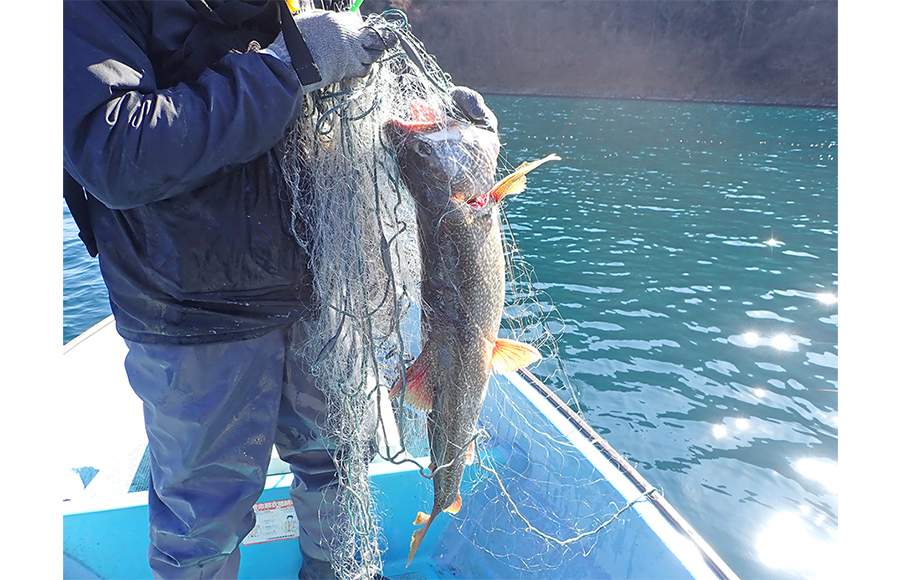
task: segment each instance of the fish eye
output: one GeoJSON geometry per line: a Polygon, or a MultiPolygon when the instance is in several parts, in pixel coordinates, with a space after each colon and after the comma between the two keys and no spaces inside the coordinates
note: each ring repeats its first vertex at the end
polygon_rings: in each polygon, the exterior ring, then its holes
{"type": "Polygon", "coordinates": [[[422,157],[430,156],[433,152],[433,147],[428,143],[419,139],[414,142],[414,149],[417,154],[422,157]]]}

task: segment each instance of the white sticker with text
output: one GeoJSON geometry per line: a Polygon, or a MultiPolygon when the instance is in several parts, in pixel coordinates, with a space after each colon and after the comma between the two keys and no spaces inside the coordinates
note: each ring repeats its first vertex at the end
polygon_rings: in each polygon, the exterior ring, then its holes
{"type": "Polygon", "coordinates": [[[253,507],[256,517],[256,525],[241,544],[246,546],[261,543],[295,538],[299,538],[299,530],[296,515],[292,501],[288,499],[275,501],[256,503],[253,507]]]}

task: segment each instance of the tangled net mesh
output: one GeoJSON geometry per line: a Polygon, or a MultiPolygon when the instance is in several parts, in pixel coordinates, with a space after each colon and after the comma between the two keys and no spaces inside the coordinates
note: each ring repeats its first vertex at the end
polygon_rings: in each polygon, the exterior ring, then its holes
{"type": "MultiPolygon", "coordinates": [[[[400,179],[396,161],[382,134],[382,125],[389,119],[404,116],[414,102],[426,102],[435,110],[450,110],[450,80],[415,37],[402,12],[391,10],[373,17],[392,27],[402,41],[383,56],[365,79],[346,81],[307,96],[305,113],[285,139],[284,172],[291,192],[297,242],[309,251],[319,309],[310,344],[302,345],[329,404],[325,434],[336,443],[335,464],[339,466],[340,484],[336,499],[344,516],[329,548],[338,578],[360,578],[382,569],[383,538],[373,491],[369,485],[369,466],[374,454],[394,463],[415,461],[422,473],[421,485],[430,487],[427,477],[428,451],[424,413],[388,400],[388,392],[419,353],[420,262],[413,200],[400,179]]],[[[555,436],[547,426],[531,425],[525,449],[502,449],[505,461],[494,461],[490,446],[499,426],[480,423],[478,465],[467,469],[468,504],[475,518],[457,517],[451,522],[477,546],[517,567],[528,570],[557,566],[569,550],[590,551],[596,534],[621,513],[620,506],[596,506],[586,499],[553,501],[537,488],[586,488],[599,477],[593,469],[571,471],[559,468],[563,458],[577,453],[569,441],[555,436]],[[557,535],[545,534],[535,522],[550,522],[557,535]]],[[[500,336],[532,344],[545,358],[534,371],[573,409],[579,404],[565,374],[554,337],[562,331],[562,320],[549,298],[534,288],[534,272],[518,251],[513,232],[502,215],[506,266],[506,303],[500,336]]],[[[489,393],[486,405],[505,404],[502,414],[513,417],[509,425],[523,425],[527,418],[501,398],[489,393]]],[[[501,158],[499,171],[512,169],[501,158]]],[[[492,377],[489,390],[501,388],[492,377]]]]}

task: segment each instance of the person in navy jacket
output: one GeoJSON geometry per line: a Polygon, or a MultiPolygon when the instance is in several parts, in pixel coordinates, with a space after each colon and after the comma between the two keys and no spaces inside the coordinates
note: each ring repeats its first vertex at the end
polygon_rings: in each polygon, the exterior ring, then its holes
{"type": "MultiPolygon", "coordinates": [[[[280,164],[285,132],[300,116],[304,95],[346,78],[361,77],[398,39],[389,28],[369,25],[356,13],[322,9],[347,7],[343,0],[292,13],[285,0],[179,0],[133,1],[66,0],[63,5],[64,43],[63,155],[66,198],[91,254],[97,254],[118,330],[129,348],[125,364],[130,385],[143,402],[150,455],[150,566],[156,578],[236,578],[242,540],[256,525],[252,508],[262,491],[273,444],[294,475],[291,496],[296,510],[303,563],[299,578],[334,578],[327,546],[342,516],[334,501],[338,477],[332,454],[334,445],[320,431],[326,404],[302,353],[316,308],[308,256],[297,242],[291,215],[291,202],[280,164]]],[[[452,100],[466,118],[496,130],[496,119],[477,92],[454,86],[452,100]]]]}
{"type": "Polygon", "coordinates": [[[143,401],[150,453],[150,567],[157,578],[236,578],[240,543],[255,525],[252,507],[262,491],[273,443],[296,477],[291,492],[299,520],[299,543],[305,562],[301,577],[332,576],[325,547],[338,515],[325,502],[336,486],[336,469],[318,427],[325,402],[295,346],[304,344],[315,305],[307,256],[291,231],[290,201],[279,163],[284,132],[298,119],[304,94],[345,78],[364,76],[392,41],[364,23],[357,13],[310,10],[291,15],[284,1],[167,0],[163,1],[64,1],[64,170],[79,187],[119,333],[130,348],[125,363],[130,385],[143,401]]]}

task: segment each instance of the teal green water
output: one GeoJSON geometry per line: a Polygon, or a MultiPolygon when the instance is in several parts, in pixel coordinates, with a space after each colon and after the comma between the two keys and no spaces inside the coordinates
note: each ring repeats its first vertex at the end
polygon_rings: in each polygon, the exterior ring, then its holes
{"type": "Polygon", "coordinates": [[[511,166],[555,152],[564,159],[530,175],[528,191],[509,203],[506,211],[520,249],[566,324],[559,340],[560,354],[589,422],[645,475],[743,578],[814,578],[833,574],[837,536],[837,112],[833,110],[502,97],[489,100],[505,122],[505,144],[511,166]]]}
{"type": "MultiPolygon", "coordinates": [[[[565,323],[558,336],[560,355],[590,424],[640,470],[743,578],[825,578],[836,570],[837,514],[837,112],[833,110],[539,98],[488,97],[499,118],[508,166],[557,152],[563,159],[528,175],[529,189],[507,203],[506,212],[522,254],[534,268],[537,282],[565,323]]],[[[64,340],[69,340],[110,313],[98,269],[81,246],[70,218],[64,209],[64,340]]]]}

